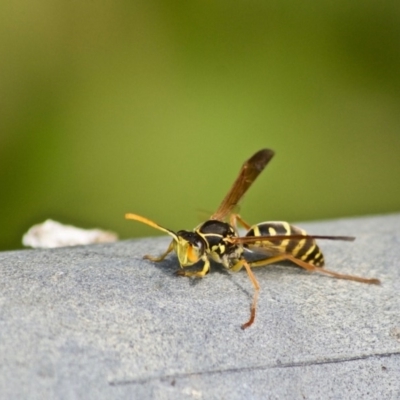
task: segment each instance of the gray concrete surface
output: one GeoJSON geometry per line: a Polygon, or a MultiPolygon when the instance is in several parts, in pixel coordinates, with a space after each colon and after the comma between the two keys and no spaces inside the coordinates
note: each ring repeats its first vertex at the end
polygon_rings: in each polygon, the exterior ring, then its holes
{"type": "Polygon", "coordinates": [[[400,399],[400,215],[391,215],[302,224],[312,234],[357,235],[356,242],[321,242],[329,268],[333,270],[382,279],[382,286],[371,286],[309,273],[286,265],[257,268],[255,273],[261,287],[257,319],[251,328],[243,332],[239,326],[247,320],[253,290],[244,270],[232,275],[214,266],[210,274],[200,281],[174,276],[177,265],[175,255],[158,265],[141,259],[143,254],[163,252],[169,242],[168,238],[132,240],[113,244],[49,250],[31,250],[0,253],[0,399],[98,399],[122,398],[147,399],[400,399]]]}

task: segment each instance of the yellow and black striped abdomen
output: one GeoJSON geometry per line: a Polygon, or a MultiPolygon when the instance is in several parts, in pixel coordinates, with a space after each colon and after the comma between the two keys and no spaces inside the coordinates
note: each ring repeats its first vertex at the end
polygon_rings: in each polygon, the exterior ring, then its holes
{"type": "MultiPolygon", "coordinates": [[[[310,264],[321,267],[324,265],[324,257],[315,240],[311,238],[297,239],[293,239],[274,240],[268,241],[268,240],[258,243],[256,241],[255,245],[262,247],[269,247],[277,249],[282,252],[290,254],[296,258],[304,261],[310,264]]],[[[277,222],[263,222],[253,226],[250,229],[246,234],[246,236],[263,236],[290,235],[308,235],[305,231],[286,222],[277,222]]]]}

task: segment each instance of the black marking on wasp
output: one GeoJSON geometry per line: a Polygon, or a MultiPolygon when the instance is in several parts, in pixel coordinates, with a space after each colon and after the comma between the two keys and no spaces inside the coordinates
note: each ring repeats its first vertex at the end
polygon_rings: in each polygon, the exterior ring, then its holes
{"type": "Polygon", "coordinates": [[[284,222],[265,222],[250,226],[237,214],[232,212],[245,193],[274,155],[273,150],[264,149],[257,152],[248,160],[243,165],[236,180],[217,210],[210,218],[192,231],[181,230],[177,232],[167,229],[148,219],[139,215],[130,213],[126,214],[124,218],[138,221],[166,233],[172,237],[172,241],[166,251],[158,257],[147,255],[143,258],[156,262],[162,261],[170,252],[175,251],[181,268],[178,272],[179,275],[190,277],[204,277],[210,269],[210,258],[231,271],[235,272],[245,268],[254,288],[254,293],[249,320],[241,326],[243,330],[254,323],[258,296],[260,288],[251,268],[263,266],[281,261],[288,260],[310,272],[318,272],[338,278],[371,284],[380,284],[379,280],[337,273],[323,268],[324,259],[315,239],[345,240],[350,241],[355,238],[344,236],[310,236],[303,230],[284,222]],[[246,249],[259,251],[263,255],[255,261],[247,261],[245,254],[246,249]],[[198,262],[203,261],[203,269],[196,271],[189,271],[184,269],[198,262]],[[245,236],[239,237],[237,229],[238,223],[248,230],[245,236]],[[229,223],[224,221],[229,217],[229,223]]]}

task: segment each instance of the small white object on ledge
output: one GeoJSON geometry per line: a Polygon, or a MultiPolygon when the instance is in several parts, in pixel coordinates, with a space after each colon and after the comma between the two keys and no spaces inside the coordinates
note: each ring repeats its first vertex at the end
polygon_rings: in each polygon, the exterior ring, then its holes
{"type": "Polygon", "coordinates": [[[35,248],[52,248],[69,246],[84,245],[99,243],[114,242],[118,240],[118,235],[114,232],[97,229],[85,229],[79,228],[69,225],[65,225],[53,220],[49,219],[44,222],[44,223],[32,226],[24,235],[22,241],[23,245],[35,248]]]}

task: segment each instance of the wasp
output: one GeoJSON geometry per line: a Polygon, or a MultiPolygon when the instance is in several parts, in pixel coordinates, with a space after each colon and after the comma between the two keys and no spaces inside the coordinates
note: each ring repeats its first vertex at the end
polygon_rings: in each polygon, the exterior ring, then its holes
{"type": "Polygon", "coordinates": [[[126,213],[125,218],[143,223],[164,232],[172,237],[172,241],[164,253],[157,257],[147,255],[143,258],[156,262],[161,262],[172,250],[176,253],[181,269],[177,271],[178,275],[189,277],[202,278],[210,271],[210,260],[217,262],[230,271],[237,272],[244,267],[254,288],[254,292],[248,321],[241,326],[242,330],[250,327],[255,320],[257,304],[260,286],[251,269],[282,261],[287,260],[310,272],[317,272],[337,278],[355,281],[370,284],[379,284],[380,280],[338,273],[324,268],[324,257],[315,239],[326,239],[352,241],[355,237],[343,236],[329,236],[309,235],[305,231],[286,222],[263,222],[252,226],[245,222],[235,210],[240,200],[274,155],[274,151],[269,149],[262,149],[256,153],[243,164],[235,181],[215,213],[208,220],[196,227],[193,231],[181,230],[176,232],[161,226],[145,217],[136,214],[126,213]],[[204,264],[200,270],[184,270],[200,261],[204,264]],[[247,230],[245,236],[239,236],[238,223],[247,230]]]}

